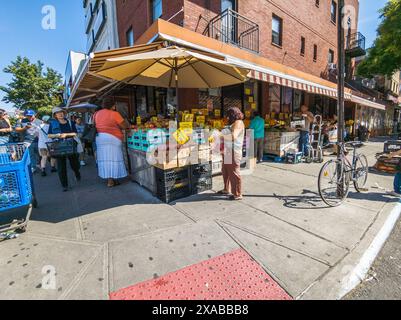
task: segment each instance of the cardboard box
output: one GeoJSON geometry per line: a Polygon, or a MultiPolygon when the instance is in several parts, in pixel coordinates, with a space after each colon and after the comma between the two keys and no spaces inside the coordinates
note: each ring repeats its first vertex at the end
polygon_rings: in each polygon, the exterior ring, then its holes
{"type": "Polygon", "coordinates": [[[210,143],[205,143],[207,144],[199,144],[198,146],[198,150],[201,151],[206,150],[210,150],[211,148],[210,143]]]}
{"type": "Polygon", "coordinates": [[[192,146],[187,147],[186,145],[185,147],[181,147],[177,152],[177,158],[180,159],[187,158],[196,153],[196,147],[192,146]]]}
{"type": "Polygon", "coordinates": [[[178,166],[179,168],[184,167],[191,165],[191,160],[188,156],[187,158],[179,159],[178,160],[178,166]]]}
{"type": "Polygon", "coordinates": [[[154,167],[158,168],[162,170],[168,170],[173,169],[178,167],[178,161],[177,159],[173,159],[175,160],[167,161],[164,163],[159,163],[154,165],[154,167]]]}

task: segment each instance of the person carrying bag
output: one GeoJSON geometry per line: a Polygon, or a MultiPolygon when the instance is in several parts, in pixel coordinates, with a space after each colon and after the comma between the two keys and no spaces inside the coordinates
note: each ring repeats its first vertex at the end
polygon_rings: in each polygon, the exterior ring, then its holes
{"type": "Polygon", "coordinates": [[[49,155],[57,159],[57,163],[59,178],[64,192],[68,191],[67,158],[78,182],[81,180],[79,157],[79,153],[83,151],[82,145],[77,136],[77,131],[74,123],[66,119],[66,111],[60,106],[53,109],[52,113],[54,119],[51,120],[48,132],[48,137],[53,140],[48,143],[49,155]]]}

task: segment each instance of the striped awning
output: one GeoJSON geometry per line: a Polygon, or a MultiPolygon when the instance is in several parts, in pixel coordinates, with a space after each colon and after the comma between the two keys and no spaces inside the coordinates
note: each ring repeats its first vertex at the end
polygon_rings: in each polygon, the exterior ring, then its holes
{"type": "MultiPolygon", "coordinates": [[[[301,78],[299,81],[288,79],[285,75],[281,76],[276,75],[257,71],[253,70],[249,73],[248,77],[258,80],[267,82],[308,92],[308,93],[324,95],[332,98],[337,99],[338,96],[337,89],[325,87],[317,84],[306,83],[301,78]]],[[[364,98],[357,95],[353,92],[345,92],[345,99],[352,102],[368,107],[374,108],[380,110],[386,110],[386,106],[382,104],[364,98]]]]}
{"type": "Polygon", "coordinates": [[[287,79],[285,76],[279,76],[253,70],[249,73],[248,77],[254,79],[271,83],[304,91],[315,94],[325,95],[333,98],[337,98],[337,91],[334,89],[326,87],[316,84],[304,82],[300,80],[299,81],[287,79]]]}

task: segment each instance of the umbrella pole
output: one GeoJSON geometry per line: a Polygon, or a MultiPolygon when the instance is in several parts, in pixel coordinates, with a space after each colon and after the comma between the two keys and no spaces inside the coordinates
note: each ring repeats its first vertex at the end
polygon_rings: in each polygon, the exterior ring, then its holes
{"type": "Polygon", "coordinates": [[[174,71],[175,73],[175,78],[176,96],[177,103],[176,108],[176,115],[177,129],[179,129],[179,98],[178,81],[178,66],[177,68],[178,62],[176,58],[174,71]]]}

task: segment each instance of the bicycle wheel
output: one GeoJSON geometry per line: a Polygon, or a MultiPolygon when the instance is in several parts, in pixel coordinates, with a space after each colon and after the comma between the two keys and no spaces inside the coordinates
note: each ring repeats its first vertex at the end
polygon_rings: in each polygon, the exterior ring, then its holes
{"type": "Polygon", "coordinates": [[[354,174],[354,186],[357,192],[362,192],[367,182],[368,176],[368,172],[369,168],[368,165],[368,161],[365,155],[360,155],[358,156],[357,156],[354,174]]]}
{"type": "Polygon", "coordinates": [[[343,162],[339,160],[331,160],[324,165],[319,173],[318,184],[319,193],[322,199],[327,205],[331,207],[335,207],[340,205],[344,202],[347,197],[349,192],[350,176],[345,170],[345,167],[343,162]]]}

